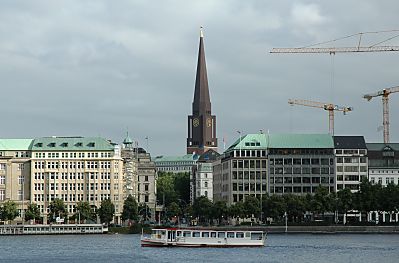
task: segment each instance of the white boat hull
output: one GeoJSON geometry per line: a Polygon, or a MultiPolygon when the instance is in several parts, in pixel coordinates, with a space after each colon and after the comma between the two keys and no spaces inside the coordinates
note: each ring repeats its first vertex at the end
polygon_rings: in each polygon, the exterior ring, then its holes
{"type": "MultiPolygon", "coordinates": [[[[196,233],[196,234],[204,232],[208,233],[211,232],[217,232],[214,230],[180,230],[172,229],[174,230],[164,229],[160,230],[158,228],[156,234],[154,234],[150,237],[146,237],[142,236],[141,241],[141,246],[144,247],[222,247],[261,247],[265,245],[266,234],[262,232],[256,231],[226,231],[230,234],[234,233],[234,237],[226,237],[222,238],[214,236],[215,237],[197,237],[191,236],[187,237],[179,236],[175,236],[176,231],[181,233],[191,231],[196,233]],[[237,238],[235,233],[241,234],[245,234],[245,237],[237,238]],[[254,234],[255,232],[256,238],[251,238],[251,234],[254,234]],[[157,233],[164,233],[161,235],[157,233]]],[[[219,232],[225,233],[222,231],[216,231],[219,232]]]]}

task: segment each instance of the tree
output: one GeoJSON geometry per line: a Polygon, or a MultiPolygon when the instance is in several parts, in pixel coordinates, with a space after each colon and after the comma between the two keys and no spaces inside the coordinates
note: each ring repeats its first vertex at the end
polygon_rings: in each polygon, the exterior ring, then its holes
{"type": "Polygon", "coordinates": [[[56,198],[50,203],[49,208],[50,212],[48,213],[52,216],[50,216],[50,221],[52,222],[56,221],[56,217],[63,218],[67,217],[68,213],[67,209],[62,199],[56,198]]]}
{"type": "Polygon", "coordinates": [[[175,202],[171,202],[173,203],[170,203],[166,210],[166,214],[167,218],[171,218],[177,216],[179,216],[181,213],[181,209],[179,205],[175,202]]]}
{"type": "Polygon", "coordinates": [[[172,202],[177,202],[178,200],[178,195],[175,189],[175,187],[174,182],[175,184],[174,175],[171,173],[159,173],[158,179],[157,182],[157,199],[158,203],[162,204],[166,207],[167,206],[172,202]]]}
{"type": "Polygon", "coordinates": [[[306,210],[304,202],[304,198],[301,197],[296,195],[291,194],[287,194],[283,196],[283,197],[286,207],[286,208],[288,219],[293,222],[299,221],[303,218],[303,214],[307,211],[306,210]]]}
{"type": "Polygon", "coordinates": [[[201,196],[195,200],[192,207],[193,211],[193,215],[196,217],[198,217],[200,222],[204,222],[210,219],[211,215],[212,203],[207,197],[203,196],[201,196]]]}
{"type": "Polygon", "coordinates": [[[29,204],[25,214],[25,219],[27,220],[31,220],[35,221],[35,219],[40,218],[40,210],[36,203],[32,203],[30,204],[29,204]]]}
{"type": "Polygon", "coordinates": [[[324,219],[324,213],[328,211],[331,211],[330,206],[331,202],[330,201],[328,188],[322,186],[318,186],[320,187],[317,187],[313,198],[312,209],[313,212],[321,213],[324,219]]]}
{"type": "Polygon", "coordinates": [[[222,217],[227,218],[228,214],[228,209],[227,205],[225,201],[216,201],[213,205],[212,209],[212,213],[214,218],[218,219],[218,220],[219,225],[222,221],[222,217]]]}
{"type": "Polygon", "coordinates": [[[101,205],[98,211],[98,214],[102,223],[104,223],[108,225],[113,219],[113,218],[115,211],[115,207],[113,203],[112,203],[110,199],[106,199],[101,202],[101,205]]]}
{"type": "Polygon", "coordinates": [[[234,217],[245,218],[246,214],[244,203],[241,201],[231,205],[228,210],[228,214],[232,217],[234,217]]]}
{"type": "Polygon", "coordinates": [[[93,220],[95,218],[96,214],[92,207],[90,206],[89,202],[85,201],[84,202],[80,201],[82,202],[78,202],[76,206],[76,210],[75,217],[76,217],[81,220],[85,220],[89,219],[93,220]]]}
{"type": "Polygon", "coordinates": [[[135,199],[132,195],[129,195],[124,202],[122,214],[122,220],[137,220],[138,218],[138,205],[135,199]]]}
{"type": "Polygon", "coordinates": [[[287,210],[285,202],[283,197],[278,195],[273,195],[269,196],[265,195],[264,197],[263,195],[262,208],[266,217],[274,218],[276,220],[280,220],[286,211],[287,210]]]}
{"type": "Polygon", "coordinates": [[[348,187],[337,192],[337,208],[338,212],[344,214],[346,217],[346,213],[354,208],[353,201],[353,195],[350,189],[348,187]]]}
{"type": "Polygon", "coordinates": [[[245,197],[244,205],[244,209],[245,217],[248,218],[254,216],[254,217],[258,217],[260,213],[261,209],[259,200],[255,197],[250,195],[245,197]]]}
{"type": "Polygon", "coordinates": [[[190,174],[188,173],[178,173],[174,175],[174,188],[178,198],[182,200],[187,204],[190,202],[190,174]]]}
{"type": "Polygon", "coordinates": [[[11,201],[8,201],[4,203],[1,210],[1,219],[7,221],[11,221],[15,219],[19,214],[18,210],[17,205],[15,202],[11,201]]]}

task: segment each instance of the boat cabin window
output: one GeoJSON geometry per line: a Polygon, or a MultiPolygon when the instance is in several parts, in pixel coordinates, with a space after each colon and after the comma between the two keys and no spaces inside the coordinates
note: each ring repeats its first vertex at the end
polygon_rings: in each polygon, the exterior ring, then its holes
{"type": "Polygon", "coordinates": [[[262,232],[252,232],[251,235],[251,240],[262,240],[262,232]]]}
{"type": "Polygon", "coordinates": [[[202,237],[209,237],[209,232],[202,232],[202,237]]]}
{"type": "Polygon", "coordinates": [[[183,233],[183,237],[191,237],[191,231],[184,231],[183,233]]]}
{"type": "Polygon", "coordinates": [[[246,238],[250,238],[250,232],[245,232],[245,236],[246,238]]]}
{"type": "Polygon", "coordinates": [[[244,238],[244,233],[242,232],[237,232],[236,234],[236,238],[244,238]]]}
{"type": "Polygon", "coordinates": [[[216,238],[216,232],[211,232],[211,236],[212,238],[216,238]]]}
{"type": "Polygon", "coordinates": [[[196,237],[200,237],[200,232],[193,232],[193,235],[191,236],[196,237]]]}
{"type": "Polygon", "coordinates": [[[234,238],[235,237],[234,232],[227,232],[227,238],[234,238]]]}
{"type": "Polygon", "coordinates": [[[218,232],[218,238],[225,238],[225,232],[218,232]]]}
{"type": "Polygon", "coordinates": [[[181,235],[181,231],[177,231],[176,233],[177,237],[180,237],[181,235]]]}

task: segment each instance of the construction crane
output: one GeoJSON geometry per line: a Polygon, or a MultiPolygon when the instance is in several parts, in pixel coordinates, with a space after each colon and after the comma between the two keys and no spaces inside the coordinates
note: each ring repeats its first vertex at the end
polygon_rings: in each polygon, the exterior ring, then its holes
{"type": "Polygon", "coordinates": [[[389,105],[388,103],[389,99],[389,95],[393,93],[399,92],[399,86],[388,88],[387,88],[377,92],[369,94],[364,95],[363,98],[368,100],[369,101],[374,97],[382,96],[383,108],[383,134],[384,142],[385,144],[389,143],[389,115],[389,105]]]}
{"type": "Polygon", "coordinates": [[[376,43],[365,46],[361,46],[363,36],[372,34],[385,33],[389,33],[398,32],[399,30],[384,30],[386,31],[363,32],[358,33],[346,36],[332,40],[318,43],[302,47],[294,48],[272,48],[271,53],[327,53],[332,54],[339,53],[362,52],[382,52],[399,51],[399,46],[381,46],[380,44],[384,43],[395,38],[399,37],[399,35],[395,35],[383,40],[376,43]],[[354,38],[359,37],[357,46],[351,47],[316,47],[322,45],[331,43],[350,38],[354,38]]]}
{"type": "Polygon", "coordinates": [[[320,108],[325,110],[328,111],[329,115],[329,133],[334,136],[334,111],[342,111],[345,116],[347,112],[353,111],[353,107],[339,106],[332,103],[326,103],[307,100],[289,99],[288,102],[291,105],[300,105],[309,107],[320,108]]]}

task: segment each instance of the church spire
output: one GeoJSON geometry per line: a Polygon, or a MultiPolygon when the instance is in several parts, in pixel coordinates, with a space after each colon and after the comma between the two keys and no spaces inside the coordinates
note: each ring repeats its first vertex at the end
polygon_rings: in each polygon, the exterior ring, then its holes
{"type": "Polygon", "coordinates": [[[200,37],[196,75],[194,97],[192,105],[192,115],[188,116],[188,126],[187,149],[187,153],[197,153],[201,154],[210,149],[217,150],[216,125],[216,116],[212,115],[211,110],[211,106],[208,83],[206,63],[205,57],[203,28],[201,26],[200,33],[200,37]]]}
{"type": "Polygon", "coordinates": [[[211,111],[211,104],[210,100],[208,83],[206,63],[205,56],[204,45],[204,41],[203,26],[200,29],[200,39],[198,57],[196,77],[194,97],[193,104],[193,113],[199,114],[203,114],[211,111]]]}

